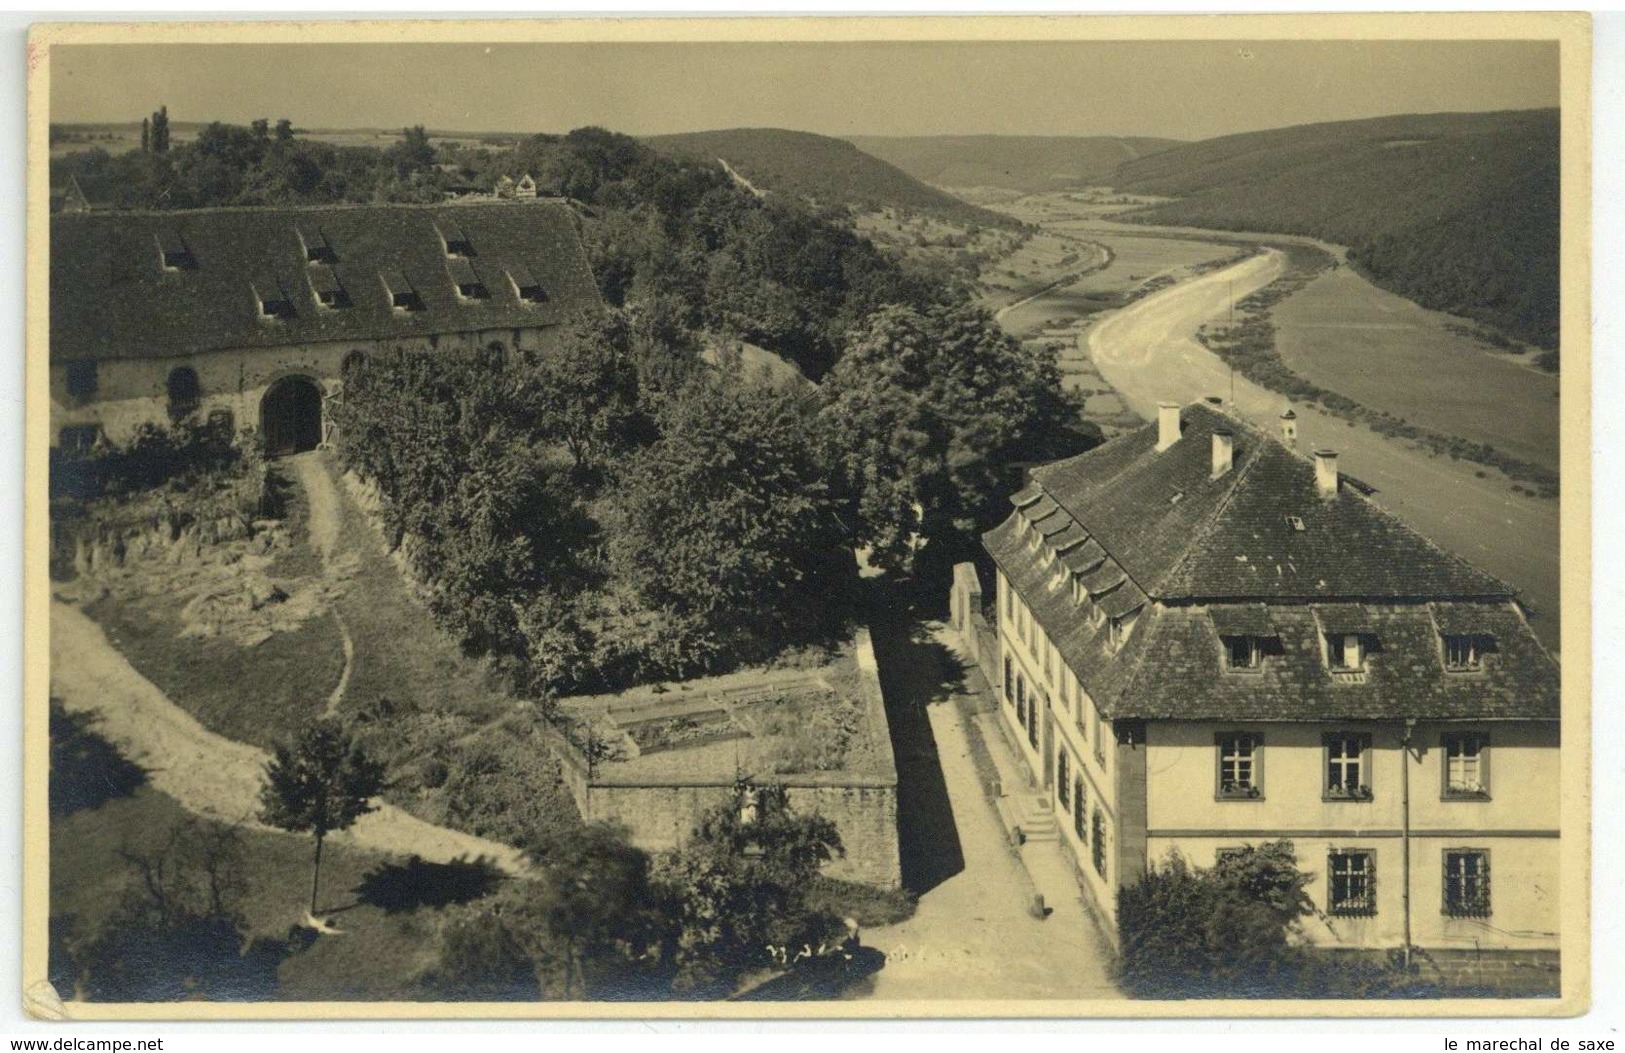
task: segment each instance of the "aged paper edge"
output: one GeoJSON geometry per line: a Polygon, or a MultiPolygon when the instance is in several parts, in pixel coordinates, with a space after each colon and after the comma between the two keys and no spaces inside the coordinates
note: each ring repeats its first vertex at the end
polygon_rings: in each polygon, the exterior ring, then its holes
{"type": "Polygon", "coordinates": [[[35,1018],[78,1020],[606,1019],[1192,1018],[1373,1017],[1559,1017],[1583,1014],[1590,1006],[1591,662],[1590,290],[1591,286],[1591,18],[1586,13],[1135,16],[1104,15],[758,18],[583,18],[558,20],[89,23],[41,23],[32,27],[27,45],[28,103],[24,576],[23,1003],[35,1018]],[[49,872],[47,799],[50,587],[47,573],[49,108],[51,47],[76,44],[236,43],[408,43],[491,41],[509,42],[640,42],[1166,40],[1555,40],[1560,44],[1562,208],[1561,541],[1562,641],[1561,996],[1556,1000],[1448,999],[1424,1002],[1211,1000],[1167,1002],[981,1000],[787,1003],[454,1003],[336,1002],[52,1004],[46,997],[49,872]]]}

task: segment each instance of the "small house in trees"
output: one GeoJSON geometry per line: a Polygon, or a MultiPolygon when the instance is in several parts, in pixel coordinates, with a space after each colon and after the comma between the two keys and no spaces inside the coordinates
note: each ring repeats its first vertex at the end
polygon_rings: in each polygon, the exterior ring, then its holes
{"type": "Polygon", "coordinates": [[[516,191],[516,183],[509,175],[501,175],[494,185],[494,194],[499,198],[514,198],[516,191]]]}
{"type": "Polygon", "coordinates": [[[514,189],[514,196],[523,199],[535,199],[538,195],[537,184],[534,178],[530,173],[526,173],[516,183],[514,189]]]}

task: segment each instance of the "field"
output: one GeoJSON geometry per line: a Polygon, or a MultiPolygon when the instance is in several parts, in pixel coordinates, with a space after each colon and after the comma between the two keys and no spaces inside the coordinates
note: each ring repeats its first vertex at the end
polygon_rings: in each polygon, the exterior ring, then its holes
{"type": "MultiPolygon", "coordinates": [[[[100,148],[111,154],[126,153],[140,148],[140,121],[129,123],[63,125],[63,136],[50,144],[50,157],[55,158],[71,153],[100,148]]],[[[401,139],[401,129],[297,129],[297,135],[301,139],[326,143],[341,147],[369,147],[383,149],[401,139]]],[[[172,147],[195,141],[203,123],[171,121],[172,147]]],[[[430,131],[435,142],[457,142],[466,146],[481,146],[480,138],[470,133],[442,133],[430,131]]]]}
{"type": "Polygon", "coordinates": [[[1534,360],[1532,351],[1521,356],[1498,352],[1449,325],[1467,329],[1462,321],[1428,310],[1373,285],[1345,266],[1325,274],[1274,309],[1277,348],[1285,364],[1307,380],[1347,396],[1370,408],[1440,432],[1491,445],[1511,456],[1556,470],[1559,466],[1558,378],[1521,363],[1534,360]]]}
{"type": "Polygon", "coordinates": [[[1126,296],[1155,282],[1158,287],[1191,276],[1194,268],[1235,255],[1235,246],[1209,242],[1090,233],[1089,240],[1105,247],[1112,255],[1110,264],[1065,287],[1054,290],[1006,313],[1001,319],[1007,330],[1020,335],[1061,327],[1126,302],[1126,296]]]}

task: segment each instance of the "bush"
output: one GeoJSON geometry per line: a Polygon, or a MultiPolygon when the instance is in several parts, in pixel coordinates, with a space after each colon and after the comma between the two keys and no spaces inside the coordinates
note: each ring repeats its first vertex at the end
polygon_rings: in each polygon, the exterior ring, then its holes
{"type": "Polygon", "coordinates": [[[446,822],[456,828],[507,844],[525,847],[578,827],[581,821],[562,783],[558,765],[541,741],[506,727],[496,727],[455,748],[448,759],[449,774],[439,792],[443,794],[446,822]]]}
{"type": "Polygon", "coordinates": [[[1300,920],[1314,911],[1303,889],[1311,878],[1297,869],[1291,841],[1277,841],[1247,848],[1223,859],[1212,869],[1193,868],[1177,852],[1162,866],[1149,868],[1136,884],[1119,890],[1118,922],[1121,947],[1118,972],[1120,982],[1132,996],[1150,998],[1267,997],[1289,988],[1296,956],[1288,943],[1300,920]]]}

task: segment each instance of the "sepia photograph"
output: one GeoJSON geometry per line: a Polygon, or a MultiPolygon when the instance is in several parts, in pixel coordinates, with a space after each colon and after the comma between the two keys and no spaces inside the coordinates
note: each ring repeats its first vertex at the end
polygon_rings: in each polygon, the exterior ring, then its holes
{"type": "Polygon", "coordinates": [[[73,1020],[330,1016],[932,1016],[1397,1015],[1560,1016],[1585,1011],[1590,979],[1589,19],[1522,15],[47,24],[30,32],[24,1001],[30,1014],[73,1020]]]}

